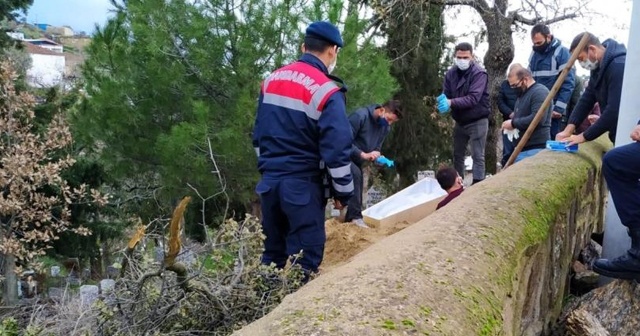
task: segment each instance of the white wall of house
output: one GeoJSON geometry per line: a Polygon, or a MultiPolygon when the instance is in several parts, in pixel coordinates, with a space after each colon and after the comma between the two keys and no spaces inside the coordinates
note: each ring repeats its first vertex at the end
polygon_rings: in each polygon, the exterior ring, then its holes
{"type": "Polygon", "coordinates": [[[56,52],[62,53],[63,51],[63,46],[61,45],[54,45],[44,44],[40,44],[39,47],[50,50],[56,52]]]}
{"type": "Polygon", "coordinates": [[[62,82],[65,69],[65,58],[63,54],[57,55],[31,54],[30,55],[32,62],[31,68],[27,72],[28,84],[35,87],[50,87],[58,85],[62,82]]]}

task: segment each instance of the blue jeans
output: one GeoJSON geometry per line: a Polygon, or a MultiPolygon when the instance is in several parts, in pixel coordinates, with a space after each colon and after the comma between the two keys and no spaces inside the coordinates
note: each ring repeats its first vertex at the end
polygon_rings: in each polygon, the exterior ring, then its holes
{"type": "Polygon", "coordinates": [[[303,257],[296,262],[307,272],[317,272],[323,257],[326,238],[324,216],[324,209],[325,201],[323,195],[324,189],[320,178],[273,178],[263,177],[256,187],[256,192],[260,195],[262,215],[262,228],[265,236],[262,263],[266,265],[273,263],[279,268],[284,268],[288,257],[303,251],[303,257]]]}
{"type": "Polygon", "coordinates": [[[616,210],[623,225],[629,228],[630,231],[640,231],[640,141],[623,146],[617,147],[611,150],[604,155],[602,170],[614,203],[616,210]]]}
{"type": "Polygon", "coordinates": [[[520,161],[533,156],[539,153],[539,152],[543,150],[544,149],[530,149],[532,150],[523,151],[517,156],[514,163],[516,163],[520,161]]]}

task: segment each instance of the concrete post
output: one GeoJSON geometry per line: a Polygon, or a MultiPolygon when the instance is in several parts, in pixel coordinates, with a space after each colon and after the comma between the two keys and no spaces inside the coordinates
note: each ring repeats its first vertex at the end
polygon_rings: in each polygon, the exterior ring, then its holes
{"type": "MultiPolygon", "coordinates": [[[[631,143],[630,134],[640,118],[640,110],[638,110],[640,103],[640,67],[634,65],[640,64],[640,0],[633,0],[630,28],[625,68],[616,138],[616,147],[631,143]]],[[[630,239],[627,233],[626,227],[622,225],[616,211],[610,195],[609,194],[605,220],[605,232],[603,246],[603,258],[613,258],[623,254],[630,248],[630,239]]],[[[603,285],[611,281],[610,278],[601,277],[600,284],[603,285]]]]}

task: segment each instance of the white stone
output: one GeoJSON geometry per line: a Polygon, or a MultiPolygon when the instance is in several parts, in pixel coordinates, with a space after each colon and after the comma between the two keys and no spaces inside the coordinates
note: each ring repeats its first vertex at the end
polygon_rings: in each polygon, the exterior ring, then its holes
{"type": "Polygon", "coordinates": [[[83,305],[90,305],[98,299],[99,295],[99,287],[94,285],[84,285],[80,286],[80,293],[81,301],[83,305]]]}
{"type": "Polygon", "coordinates": [[[59,266],[52,266],[50,272],[52,277],[58,277],[60,273],[60,269],[61,270],[59,266]]]}
{"type": "Polygon", "coordinates": [[[104,294],[109,292],[112,291],[115,286],[115,280],[111,279],[104,279],[100,281],[100,285],[101,293],[104,294]]]}
{"type": "Polygon", "coordinates": [[[425,170],[421,171],[418,171],[417,173],[417,177],[416,181],[419,181],[425,178],[435,178],[435,172],[432,170],[425,170]]]}

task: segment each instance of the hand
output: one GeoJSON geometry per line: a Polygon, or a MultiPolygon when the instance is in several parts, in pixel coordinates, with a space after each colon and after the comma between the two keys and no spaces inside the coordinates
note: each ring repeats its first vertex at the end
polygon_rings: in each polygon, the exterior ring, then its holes
{"type": "Polygon", "coordinates": [[[592,125],[601,117],[598,115],[592,114],[587,117],[589,118],[587,118],[590,124],[592,125]]]}
{"type": "Polygon", "coordinates": [[[570,146],[577,144],[580,144],[586,142],[586,139],[585,139],[583,134],[582,133],[578,135],[572,135],[569,137],[564,139],[563,141],[565,141],[567,147],[570,146]]]}
{"type": "Polygon", "coordinates": [[[557,119],[562,118],[563,115],[561,113],[554,111],[552,113],[552,119],[557,119]]]}
{"type": "Polygon", "coordinates": [[[371,161],[375,161],[379,156],[380,158],[381,154],[379,151],[373,151],[369,153],[363,153],[361,154],[361,158],[364,160],[371,161]]]}
{"type": "Polygon", "coordinates": [[[512,120],[505,120],[502,125],[502,129],[507,130],[513,130],[514,128],[512,122],[512,120]]]}
{"type": "Polygon", "coordinates": [[[633,141],[640,141],[640,124],[633,129],[633,130],[630,136],[633,141]]]}
{"type": "Polygon", "coordinates": [[[345,204],[344,206],[339,200],[335,199],[334,198],[333,204],[334,202],[334,209],[339,210],[341,210],[345,208],[345,204]]]}
{"type": "Polygon", "coordinates": [[[563,131],[558,133],[557,132],[556,139],[554,140],[559,141],[563,141],[573,135],[568,132],[569,131],[563,131]]]}

